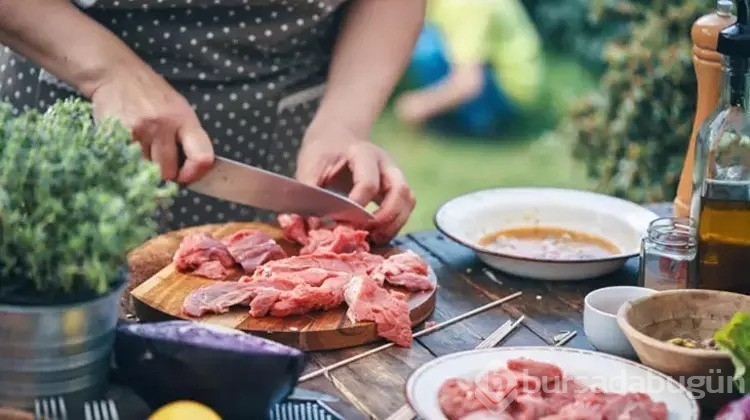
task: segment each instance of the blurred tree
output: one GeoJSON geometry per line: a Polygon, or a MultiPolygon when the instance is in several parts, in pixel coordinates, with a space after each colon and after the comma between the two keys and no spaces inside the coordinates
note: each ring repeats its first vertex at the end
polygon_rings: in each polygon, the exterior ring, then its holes
{"type": "Polygon", "coordinates": [[[674,196],[690,134],[695,110],[697,85],[692,63],[690,28],[695,19],[709,11],[710,4],[703,0],[654,0],[647,3],[621,2],[632,9],[637,20],[626,40],[610,42],[606,47],[604,55],[607,69],[601,80],[601,87],[597,92],[582,98],[572,106],[569,117],[555,134],[574,140],[574,155],[586,165],[589,176],[597,182],[600,191],[639,202],[647,202],[671,200],[674,196]]]}
{"type": "Polygon", "coordinates": [[[647,7],[652,2],[645,0],[523,0],[538,29],[547,47],[571,54],[595,72],[600,73],[607,69],[603,54],[606,44],[614,40],[624,40],[630,32],[632,26],[642,19],[647,7]]]}

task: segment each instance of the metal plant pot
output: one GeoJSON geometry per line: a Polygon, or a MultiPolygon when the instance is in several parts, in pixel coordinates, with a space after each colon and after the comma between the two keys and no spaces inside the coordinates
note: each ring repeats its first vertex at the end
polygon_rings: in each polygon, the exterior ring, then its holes
{"type": "Polygon", "coordinates": [[[27,408],[33,407],[34,400],[41,397],[62,396],[71,401],[84,401],[101,397],[106,390],[110,365],[110,358],[115,338],[115,329],[118,318],[120,297],[125,287],[124,281],[110,293],[93,300],[70,305],[42,306],[0,305],[0,406],[27,408]]]}

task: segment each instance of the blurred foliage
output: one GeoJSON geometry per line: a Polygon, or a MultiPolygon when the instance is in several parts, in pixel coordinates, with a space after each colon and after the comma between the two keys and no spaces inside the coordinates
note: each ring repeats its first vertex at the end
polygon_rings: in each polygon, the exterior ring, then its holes
{"type": "Polygon", "coordinates": [[[589,176],[597,182],[599,191],[639,202],[670,201],[674,196],[691,132],[696,103],[697,84],[692,64],[690,29],[693,22],[700,16],[710,11],[708,4],[701,0],[656,0],[646,5],[629,4],[639,10],[635,15],[640,16],[627,40],[610,42],[605,49],[606,71],[602,77],[598,91],[582,98],[572,105],[569,117],[555,134],[574,140],[574,156],[585,164],[589,176]]]}
{"type": "Polygon", "coordinates": [[[607,43],[627,39],[633,25],[642,20],[651,2],[647,0],[530,0],[523,0],[543,39],[547,48],[554,48],[572,55],[591,70],[600,73],[607,69],[603,54],[607,43]]]}

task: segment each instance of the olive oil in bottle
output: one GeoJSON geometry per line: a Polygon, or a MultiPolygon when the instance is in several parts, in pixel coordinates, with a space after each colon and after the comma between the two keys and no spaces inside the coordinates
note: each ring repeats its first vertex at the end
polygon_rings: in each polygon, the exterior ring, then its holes
{"type": "Polygon", "coordinates": [[[746,294],[750,294],[750,201],[736,200],[714,199],[710,197],[703,197],[700,207],[700,223],[698,233],[699,264],[698,269],[698,287],[704,289],[722,290],[746,294]]]}
{"type": "Polygon", "coordinates": [[[698,260],[697,275],[688,286],[696,288],[719,290],[750,294],[750,116],[748,112],[750,97],[750,9],[749,0],[737,0],[737,22],[720,32],[716,49],[722,56],[723,76],[721,97],[713,114],[707,118],[699,131],[696,142],[691,217],[697,222],[698,250],[698,260]]]}

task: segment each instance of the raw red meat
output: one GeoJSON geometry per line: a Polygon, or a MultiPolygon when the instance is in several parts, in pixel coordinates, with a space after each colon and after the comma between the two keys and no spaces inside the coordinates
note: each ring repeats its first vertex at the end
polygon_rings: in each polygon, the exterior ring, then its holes
{"type": "Polygon", "coordinates": [[[257,268],[252,278],[273,278],[279,276],[294,278],[304,278],[303,282],[316,286],[328,277],[341,273],[361,275],[367,275],[377,268],[383,261],[383,257],[373,254],[362,252],[363,253],[340,254],[329,253],[321,254],[296,256],[269,262],[257,268]]]}
{"type": "Polygon", "coordinates": [[[216,280],[223,280],[229,277],[234,271],[233,269],[229,269],[224,267],[220,261],[207,261],[191,272],[192,275],[206,278],[216,280]]]}
{"type": "Polygon", "coordinates": [[[370,247],[367,240],[369,233],[363,230],[359,230],[345,224],[325,224],[316,218],[303,219],[300,215],[282,214],[277,218],[286,238],[304,246],[300,251],[300,255],[323,253],[337,253],[370,252],[370,247]]]}
{"type": "Polygon", "coordinates": [[[341,306],[344,302],[344,291],[346,286],[350,280],[350,275],[343,275],[341,276],[328,278],[318,287],[314,287],[306,284],[298,285],[295,289],[281,294],[270,310],[270,315],[280,317],[303,314],[317,310],[329,310],[341,306]]]}
{"type": "Polygon", "coordinates": [[[574,378],[564,376],[560,368],[552,364],[523,359],[508,360],[507,368],[495,369],[480,376],[476,381],[458,378],[449,379],[439,388],[438,399],[441,409],[449,420],[517,419],[526,420],[667,420],[666,404],[654,402],[648,395],[641,393],[619,394],[590,389],[578,383],[574,378]],[[500,404],[504,399],[507,404],[500,404]]]}
{"type": "Polygon", "coordinates": [[[473,381],[460,378],[452,378],[443,383],[438,393],[438,401],[442,411],[449,420],[454,420],[463,419],[471,413],[481,411],[485,411],[486,407],[476,397],[477,386],[473,381]]]}
{"type": "Polygon", "coordinates": [[[286,252],[272,239],[259,230],[251,230],[248,229],[239,231],[222,241],[226,246],[229,253],[234,259],[238,263],[242,266],[244,272],[251,275],[257,267],[268,261],[281,259],[287,257],[286,252]]]}
{"type": "Polygon", "coordinates": [[[563,378],[563,371],[558,367],[552,364],[535,361],[527,359],[516,359],[508,361],[507,365],[509,369],[517,372],[521,372],[527,375],[538,378],[545,384],[563,378]]]}
{"type": "Polygon", "coordinates": [[[273,279],[274,280],[260,281],[251,283],[241,282],[220,282],[199,288],[193,291],[188,295],[183,303],[183,313],[190,316],[199,317],[207,313],[219,314],[228,312],[232,306],[251,306],[251,316],[265,316],[282,293],[295,289],[297,284],[281,280],[273,279]]]}
{"type": "Polygon", "coordinates": [[[304,246],[310,242],[307,233],[307,227],[302,216],[295,214],[281,214],[276,218],[284,234],[285,238],[290,241],[298,243],[304,246]]]}
{"type": "Polygon", "coordinates": [[[256,293],[254,288],[247,285],[234,282],[217,282],[217,283],[199,288],[191,292],[184,301],[182,309],[184,314],[194,317],[200,317],[207,313],[215,313],[219,314],[228,312],[230,307],[237,305],[248,305],[256,293]]]}
{"type": "Polygon", "coordinates": [[[350,306],[347,315],[352,322],[371,321],[375,323],[379,335],[401,346],[410,347],[412,340],[410,313],[406,295],[382,288],[384,284],[400,286],[412,291],[432,290],[434,286],[428,277],[428,266],[418,255],[410,251],[385,258],[369,252],[369,245],[366,241],[367,233],[348,226],[326,223],[316,218],[303,219],[300,215],[286,214],[278,217],[286,238],[304,245],[303,255],[288,257],[280,246],[259,230],[243,230],[220,242],[205,233],[191,238],[181,243],[181,251],[175,257],[175,264],[196,274],[216,279],[226,279],[230,269],[240,264],[247,275],[234,282],[205,286],[194,291],[183,301],[183,313],[196,317],[208,313],[225,313],[233,306],[248,306],[252,317],[274,316],[279,317],[299,315],[318,310],[330,310],[346,303],[350,306]]]}
{"type": "Polygon", "coordinates": [[[402,347],[410,347],[412,342],[412,334],[408,303],[404,294],[382,288],[378,283],[368,276],[354,276],[345,289],[345,300],[348,306],[347,316],[351,322],[370,321],[375,322],[378,335],[389,340],[402,347]]]}
{"type": "Polygon", "coordinates": [[[390,256],[378,267],[371,273],[372,278],[377,281],[382,285],[387,282],[389,284],[403,287],[411,291],[424,291],[434,289],[434,285],[428,276],[429,270],[428,266],[417,254],[410,250],[390,256]]]}
{"type": "Polygon", "coordinates": [[[206,233],[198,233],[184,237],[177,251],[172,259],[176,269],[181,272],[188,272],[195,271],[193,274],[213,279],[221,279],[227,276],[230,272],[225,269],[230,269],[235,265],[235,261],[224,244],[212,237],[206,233]],[[201,266],[207,264],[206,268],[201,266]]]}

